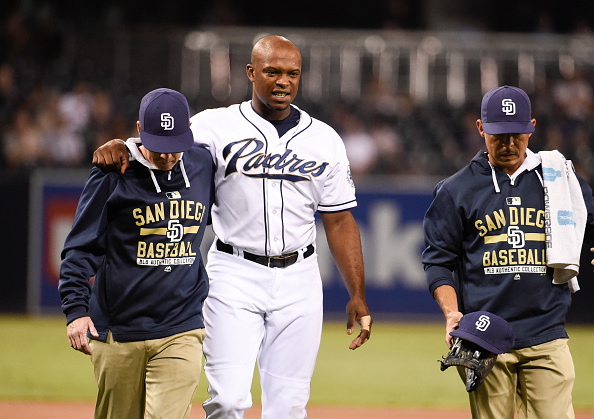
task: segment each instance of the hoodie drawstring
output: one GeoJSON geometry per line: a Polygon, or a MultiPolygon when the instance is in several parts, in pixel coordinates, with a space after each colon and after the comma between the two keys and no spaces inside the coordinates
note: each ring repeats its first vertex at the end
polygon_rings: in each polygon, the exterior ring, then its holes
{"type": "Polygon", "coordinates": [[[544,184],[543,179],[538,170],[535,170],[535,172],[540,181],[541,184],[544,188],[544,184]]]}
{"type": "Polygon", "coordinates": [[[491,170],[492,174],[492,178],[495,190],[496,193],[500,193],[500,189],[496,178],[496,174],[495,169],[493,165],[490,161],[487,162],[489,163],[491,170]]]}
{"type": "MultiPolygon", "coordinates": [[[[180,159],[179,164],[180,162],[180,169],[182,173],[185,182],[186,188],[190,188],[190,184],[189,179],[187,175],[183,161],[183,159],[180,159]]],[[[155,187],[158,194],[162,191],[158,183],[155,175],[152,168],[147,168],[149,171],[155,187]]],[[[171,180],[171,170],[169,170],[168,176],[168,180],[171,180]]]]}
{"type": "Polygon", "coordinates": [[[187,175],[185,169],[184,162],[183,164],[183,159],[180,159],[180,168],[185,181],[186,187],[186,188],[190,188],[190,183],[187,175]]]}
{"type": "Polygon", "coordinates": [[[158,194],[159,192],[160,194],[161,190],[154,174],[152,169],[150,168],[148,168],[149,171],[155,187],[158,194]]]}

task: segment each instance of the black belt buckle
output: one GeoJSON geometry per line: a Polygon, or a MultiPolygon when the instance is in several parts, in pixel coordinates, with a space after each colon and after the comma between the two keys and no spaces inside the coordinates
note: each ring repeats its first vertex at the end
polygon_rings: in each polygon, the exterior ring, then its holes
{"type": "Polygon", "coordinates": [[[266,266],[276,268],[285,268],[292,265],[296,262],[298,257],[298,253],[296,251],[295,253],[273,257],[266,257],[267,261],[266,266]]]}
{"type": "MultiPolygon", "coordinates": [[[[244,251],[242,256],[246,259],[264,266],[275,268],[286,268],[297,262],[299,255],[298,251],[293,253],[279,256],[260,256],[244,251]]],[[[217,239],[216,246],[218,250],[230,254],[234,254],[233,248],[234,247],[217,239]]],[[[314,248],[313,244],[309,244],[305,250],[303,256],[304,259],[310,256],[314,253],[314,248]]]]}

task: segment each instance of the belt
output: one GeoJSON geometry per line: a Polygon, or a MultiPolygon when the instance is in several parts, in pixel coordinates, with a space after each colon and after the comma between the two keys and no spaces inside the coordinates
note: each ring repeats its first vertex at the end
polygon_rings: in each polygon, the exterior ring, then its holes
{"type": "MultiPolygon", "coordinates": [[[[260,256],[243,250],[243,257],[248,260],[268,267],[277,268],[285,268],[291,265],[298,261],[299,252],[295,252],[279,256],[260,256]]],[[[218,250],[230,254],[234,254],[234,246],[224,243],[217,238],[216,246],[218,250]]],[[[304,259],[310,256],[314,253],[314,247],[312,243],[305,248],[303,255],[304,259]]]]}

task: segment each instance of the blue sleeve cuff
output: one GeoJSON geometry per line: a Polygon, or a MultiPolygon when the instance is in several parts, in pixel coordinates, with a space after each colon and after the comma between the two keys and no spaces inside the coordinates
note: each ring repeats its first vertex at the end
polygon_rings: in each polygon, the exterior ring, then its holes
{"type": "Polygon", "coordinates": [[[452,271],[445,267],[438,265],[425,265],[425,273],[429,291],[433,297],[435,289],[443,285],[450,285],[456,289],[455,283],[452,271]]]}

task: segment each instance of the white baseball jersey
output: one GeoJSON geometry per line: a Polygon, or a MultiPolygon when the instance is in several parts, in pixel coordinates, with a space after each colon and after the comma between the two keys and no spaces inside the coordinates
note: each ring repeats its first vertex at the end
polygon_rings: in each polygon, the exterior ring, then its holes
{"type": "Polygon", "coordinates": [[[214,232],[221,241],[259,255],[279,255],[296,251],[313,243],[316,235],[314,215],[316,211],[331,212],[348,209],[356,206],[355,191],[343,142],[334,129],[300,110],[301,117],[297,126],[291,129],[280,138],[275,127],[253,110],[250,100],[227,108],[210,109],[200,112],[191,118],[195,142],[204,145],[210,150],[216,165],[215,182],[216,197],[212,212],[214,232]]]}

